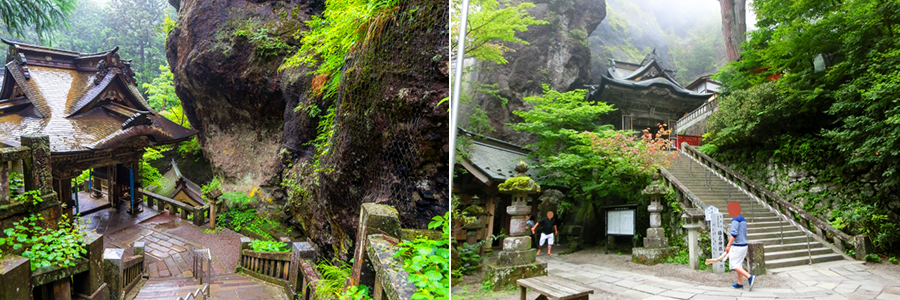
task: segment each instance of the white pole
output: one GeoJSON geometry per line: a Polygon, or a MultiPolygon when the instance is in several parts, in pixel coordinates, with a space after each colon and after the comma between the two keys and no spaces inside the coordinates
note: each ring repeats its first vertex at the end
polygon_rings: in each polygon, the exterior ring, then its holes
{"type": "Polygon", "coordinates": [[[459,31],[456,60],[455,81],[451,95],[450,128],[450,137],[449,141],[450,153],[450,166],[449,170],[450,182],[450,191],[452,195],[453,177],[453,172],[455,164],[455,159],[457,128],[458,113],[461,85],[463,73],[462,71],[463,67],[465,39],[466,35],[467,16],[469,8],[469,0],[463,0],[459,31]]]}

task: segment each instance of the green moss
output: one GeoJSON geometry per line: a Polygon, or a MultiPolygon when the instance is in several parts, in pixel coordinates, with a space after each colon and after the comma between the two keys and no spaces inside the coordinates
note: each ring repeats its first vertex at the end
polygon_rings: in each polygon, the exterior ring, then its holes
{"type": "Polygon", "coordinates": [[[508,178],[505,182],[498,185],[499,191],[505,193],[529,193],[527,194],[539,193],[541,190],[539,185],[533,180],[527,176],[517,176],[519,177],[508,178]]]}

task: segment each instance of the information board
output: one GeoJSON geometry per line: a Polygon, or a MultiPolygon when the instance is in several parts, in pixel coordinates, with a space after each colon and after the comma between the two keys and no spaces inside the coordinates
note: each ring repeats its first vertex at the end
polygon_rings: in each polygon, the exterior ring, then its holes
{"type": "Polygon", "coordinates": [[[635,210],[631,209],[626,210],[611,210],[607,211],[607,235],[634,235],[634,218],[635,210]]]}
{"type": "MultiPolygon", "coordinates": [[[[706,208],[705,213],[706,220],[710,222],[709,226],[710,230],[711,254],[713,258],[717,258],[723,254],[725,245],[724,236],[724,227],[722,214],[719,211],[715,206],[710,205],[706,208]]],[[[712,266],[714,273],[725,273],[724,260],[714,263],[712,266]]]]}

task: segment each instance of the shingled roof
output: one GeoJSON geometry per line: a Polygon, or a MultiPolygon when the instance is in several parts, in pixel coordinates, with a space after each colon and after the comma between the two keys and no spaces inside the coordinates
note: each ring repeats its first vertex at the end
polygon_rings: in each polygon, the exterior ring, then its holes
{"type": "MultiPolygon", "coordinates": [[[[466,135],[472,138],[472,143],[467,156],[463,160],[463,166],[478,177],[483,174],[491,181],[496,182],[502,182],[509,178],[516,177],[517,173],[514,169],[519,162],[523,161],[533,166],[534,162],[525,156],[531,151],[520,146],[500,140],[487,137],[471,133],[460,128],[459,131],[461,135],[466,135]]],[[[536,168],[530,168],[525,174],[531,177],[537,179],[537,172],[536,168]]]]}
{"type": "Polygon", "coordinates": [[[26,134],[38,133],[50,136],[50,151],[56,155],[114,148],[134,137],[147,136],[152,144],[167,144],[186,140],[198,132],[183,127],[161,116],[150,107],[137,89],[130,61],[120,59],[117,53],[118,48],[96,53],[80,53],[25,44],[0,38],[9,48],[0,91],[0,143],[9,146],[19,146],[19,137],[26,134]]]}

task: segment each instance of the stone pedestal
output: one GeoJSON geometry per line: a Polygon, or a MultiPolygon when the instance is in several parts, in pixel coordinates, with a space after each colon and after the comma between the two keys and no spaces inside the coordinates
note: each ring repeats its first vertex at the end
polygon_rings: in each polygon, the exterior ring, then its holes
{"type": "Polygon", "coordinates": [[[684,223],[683,228],[688,230],[688,244],[690,260],[690,267],[695,270],[699,270],[699,257],[701,253],[699,242],[700,234],[699,236],[699,231],[702,226],[702,219],[704,215],[703,212],[696,208],[687,207],[681,217],[684,219],[684,223]]]}
{"type": "Polygon", "coordinates": [[[546,263],[540,263],[535,261],[536,252],[532,248],[531,228],[527,227],[525,217],[530,214],[532,208],[527,205],[528,195],[540,193],[540,187],[530,178],[524,175],[528,168],[524,162],[520,162],[516,167],[519,176],[507,180],[498,186],[498,190],[503,193],[513,194],[512,204],[505,210],[511,215],[510,226],[510,236],[502,241],[503,250],[499,252],[496,263],[486,264],[484,280],[491,280],[495,292],[515,285],[516,280],[530,277],[546,275],[546,263]]]}
{"type": "Polygon", "coordinates": [[[754,241],[750,241],[748,247],[748,253],[749,271],[751,275],[765,275],[767,271],[765,264],[765,255],[764,246],[762,242],[754,241]]]}
{"type": "MultiPolygon", "coordinates": [[[[485,280],[491,280],[495,291],[505,290],[511,286],[515,286],[516,280],[520,279],[547,275],[547,263],[539,262],[535,262],[532,256],[532,262],[528,264],[508,266],[491,263],[487,264],[485,270],[485,280]]],[[[528,252],[535,253],[534,251],[528,250],[528,252]]]]}
{"type": "Polygon", "coordinates": [[[0,299],[7,300],[28,300],[32,299],[31,277],[30,259],[8,253],[0,257],[0,299]]]}
{"type": "Polygon", "coordinates": [[[105,248],[103,255],[103,281],[108,285],[110,292],[110,300],[119,300],[124,299],[123,286],[123,267],[124,249],[116,248],[105,248]]]}
{"type": "Polygon", "coordinates": [[[649,265],[653,265],[661,262],[672,255],[676,250],[668,247],[668,242],[664,228],[662,228],[661,212],[663,211],[664,205],[660,203],[660,199],[669,191],[664,186],[659,183],[659,176],[654,174],[650,185],[642,190],[642,194],[651,197],[651,204],[647,207],[651,217],[649,220],[650,226],[643,241],[645,246],[641,248],[633,248],[632,255],[632,262],[649,265]]]}
{"type": "Polygon", "coordinates": [[[375,271],[366,260],[365,249],[366,237],[372,234],[382,234],[396,238],[401,237],[401,226],[398,211],[394,208],[387,205],[371,203],[365,203],[361,206],[358,230],[356,241],[356,249],[354,255],[354,262],[349,282],[352,285],[364,284],[369,286],[373,286],[375,281],[375,271]]]}
{"type": "Polygon", "coordinates": [[[86,295],[92,295],[103,285],[103,256],[104,252],[103,243],[103,235],[92,232],[88,232],[85,237],[84,242],[87,253],[85,255],[89,262],[89,267],[88,272],[77,275],[73,277],[73,283],[72,288],[74,292],[86,295]]]}

